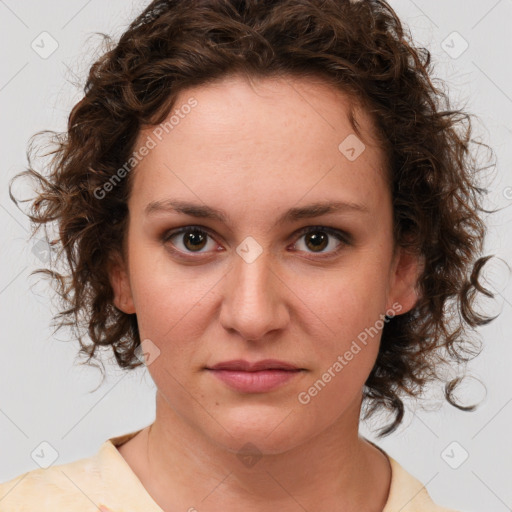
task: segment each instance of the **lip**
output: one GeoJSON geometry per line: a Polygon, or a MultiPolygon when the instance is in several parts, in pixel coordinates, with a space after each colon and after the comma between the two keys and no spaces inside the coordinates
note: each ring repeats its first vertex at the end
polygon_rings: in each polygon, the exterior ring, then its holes
{"type": "Polygon", "coordinates": [[[241,359],[237,359],[219,363],[211,367],[207,368],[211,370],[228,370],[237,371],[254,372],[264,370],[301,370],[298,367],[290,363],[274,359],[268,359],[262,360],[252,363],[241,359]]]}
{"type": "Polygon", "coordinates": [[[268,359],[252,363],[242,360],[236,360],[219,363],[206,369],[231,388],[237,391],[247,393],[261,393],[271,391],[280,387],[304,371],[292,364],[277,360],[268,359]]]}

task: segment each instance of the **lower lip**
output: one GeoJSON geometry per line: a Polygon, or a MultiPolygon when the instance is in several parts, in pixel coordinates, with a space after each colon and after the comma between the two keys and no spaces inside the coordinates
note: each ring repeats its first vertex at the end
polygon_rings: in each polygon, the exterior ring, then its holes
{"type": "Polygon", "coordinates": [[[264,370],[251,372],[247,371],[221,370],[210,370],[214,375],[235,390],[248,393],[255,393],[268,392],[281,386],[299,374],[301,370],[279,370],[264,370]]]}

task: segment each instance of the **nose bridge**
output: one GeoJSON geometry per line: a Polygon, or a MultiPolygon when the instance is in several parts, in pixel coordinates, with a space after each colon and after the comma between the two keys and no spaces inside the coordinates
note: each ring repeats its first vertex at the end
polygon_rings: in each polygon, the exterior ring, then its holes
{"type": "Polygon", "coordinates": [[[263,338],[267,332],[283,327],[285,320],[283,299],[279,296],[279,286],[275,284],[277,279],[272,268],[272,259],[269,251],[263,251],[254,258],[255,246],[245,246],[241,243],[228,276],[223,302],[221,316],[221,322],[226,329],[235,330],[242,336],[247,339],[255,340],[263,338]]]}

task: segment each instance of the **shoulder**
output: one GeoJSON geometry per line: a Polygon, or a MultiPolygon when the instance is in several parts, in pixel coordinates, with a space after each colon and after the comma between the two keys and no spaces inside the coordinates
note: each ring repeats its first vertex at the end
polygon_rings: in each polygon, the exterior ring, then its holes
{"type": "Polygon", "coordinates": [[[132,433],[105,441],[97,453],[92,456],[64,464],[51,466],[45,469],[36,469],[22,474],[8,481],[0,483],[0,512],[31,512],[36,509],[40,512],[62,510],[69,512],[98,512],[98,507],[102,505],[112,506],[126,504],[125,500],[140,494],[141,490],[139,481],[116,449],[118,442],[136,434],[132,433]]]}
{"type": "Polygon", "coordinates": [[[98,464],[98,455],[81,459],[70,463],[52,466],[45,469],[36,469],[22,474],[6,482],[0,484],[0,512],[20,512],[36,510],[46,510],[44,506],[63,507],[70,511],[78,510],[77,506],[85,512],[98,510],[94,501],[102,491],[102,468],[98,464]]]}
{"type": "Polygon", "coordinates": [[[410,473],[406,471],[404,467],[388,454],[392,470],[392,477],[388,501],[383,511],[384,512],[462,512],[453,509],[445,508],[435,503],[429,494],[425,486],[415,477],[410,473]]]}

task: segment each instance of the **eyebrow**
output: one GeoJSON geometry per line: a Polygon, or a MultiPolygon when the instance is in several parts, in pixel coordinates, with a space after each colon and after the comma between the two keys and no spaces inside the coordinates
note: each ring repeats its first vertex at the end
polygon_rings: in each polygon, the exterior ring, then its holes
{"type": "MultiPolygon", "coordinates": [[[[334,201],[328,201],[326,202],[317,202],[301,207],[295,207],[290,209],[278,218],[275,224],[277,226],[302,219],[318,217],[332,213],[343,212],[351,212],[370,213],[367,205],[352,202],[334,201]]],[[[179,213],[199,218],[203,218],[217,220],[226,224],[230,223],[230,217],[223,209],[216,209],[206,205],[177,200],[168,199],[150,202],[145,208],[144,211],[147,216],[158,212],[167,211],[179,213]]]]}

